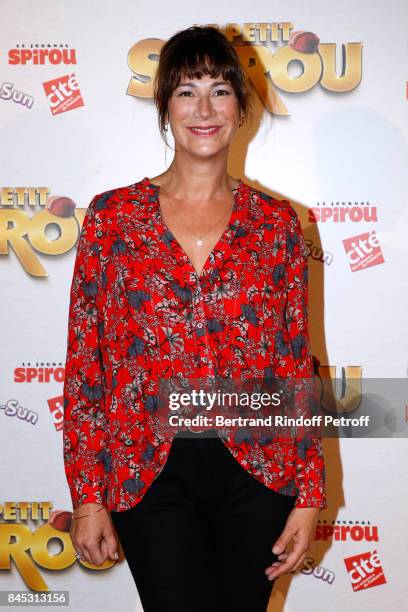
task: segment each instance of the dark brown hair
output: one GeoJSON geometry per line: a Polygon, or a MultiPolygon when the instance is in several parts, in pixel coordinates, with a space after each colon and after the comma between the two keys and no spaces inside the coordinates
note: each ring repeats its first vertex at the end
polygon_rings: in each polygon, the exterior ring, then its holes
{"type": "Polygon", "coordinates": [[[246,121],[251,109],[251,86],[234,47],[220,31],[211,26],[193,26],[178,32],[168,39],[161,49],[158,66],[153,83],[154,99],[158,114],[159,130],[167,145],[165,125],[165,121],[168,108],[168,101],[184,74],[190,78],[200,78],[207,73],[212,79],[222,74],[223,79],[230,82],[236,94],[244,121],[246,121]]]}

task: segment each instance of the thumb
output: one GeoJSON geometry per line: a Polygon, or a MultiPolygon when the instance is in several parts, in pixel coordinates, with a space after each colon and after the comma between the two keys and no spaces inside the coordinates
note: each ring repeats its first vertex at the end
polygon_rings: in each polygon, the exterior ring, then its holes
{"type": "Polygon", "coordinates": [[[274,554],[279,554],[283,552],[286,548],[290,541],[292,535],[291,531],[287,526],[283,531],[279,537],[275,542],[272,548],[273,555],[274,554]]]}

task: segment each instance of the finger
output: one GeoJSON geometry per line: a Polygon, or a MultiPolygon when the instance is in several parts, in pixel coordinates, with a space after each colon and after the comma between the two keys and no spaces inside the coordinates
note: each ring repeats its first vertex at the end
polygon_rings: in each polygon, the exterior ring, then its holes
{"type": "Polygon", "coordinates": [[[300,557],[306,553],[309,547],[309,543],[305,537],[298,533],[294,536],[292,549],[287,552],[290,554],[286,554],[284,561],[286,564],[291,563],[294,565],[299,561],[300,557]]]}
{"type": "Polygon", "coordinates": [[[77,556],[76,558],[78,561],[82,560],[86,560],[85,557],[85,555],[83,549],[79,546],[77,545],[73,548],[75,548],[75,553],[78,553],[81,557],[81,559],[80,560],[77,556]]]}
{"type": "Polygon", "coordinates": [[[295,571],[293,569],[293,561],[292,563],[288,563],[282,564],[278,567],[274,567],[268,574],[268,579],[271,580],[276,578],[284,574],[295,571]]]}
{"type": "Polygon", "coordinates": [[[280,537],[272,548],[273,553],[277,554],[285,552],[281,547],[283,542],[286,542],[285,548],[293,538],[293,547],[285,561],[278,567],[273,567],[268,573],[268,579],[270,580],[283,574],[291,570],[293,566],[297,563],[300,557],[308,548],[308,543],[306,537],[301,535],[303,534],[298,531],[293,532],[292,529],[285,528],[280,537]],[[288,541],[287,541],[288,535],[289,537],[288,541]]]}
{"type": "Polygon", "coordinates": [[[285,562],[281,563],[280,567],[272,569],[268,574],[268,579],[272,579],[277,577],[291,570],[294,565],[296,564],[300,557],[303,552],[303,550],[300,552],[293,550],[289,555],[285,562]]]}
{"type": "Polygon", "coordinates": [[[272,553],[276,555],[280,554],[280,553],[284,552],[290,541],[293,535],[293,531],[286,527],[281,534],[272,547],[272,553]]]}
{"type": "Polygon", "coordinates": [[[281,562],[285,561],[287,558],[289,554],[285,552],[278,556],[278,559],[271,563],[271,565],[266,568],[265,572],[268,573],[268,571],[271,571],[272,567],[275,566],[280,566],[281,562]]]}
{"type": "Polygon", "coordinates": [[[107,552],[104,552],[101,546],[102,542],[100,542],[95,545],[94,544],[93,553],[93,557],[96,561],[95,565],[101,565],[106,561],[107,557],[108,557],[107,552]]]}
{"type": "Polygon", "coordinates": [[[118,545],[118,541],[112,528],[109,525],[104,532],[104,541],[106,545],[107,555],[110,559],[115,560],[119,559],[118,545]]]}
{"type": "MultiPolygon", "coordinates": [[[[85,552],[83,546],[78,542],[77,541],[75,537],[72,537],[73,533],[72,535],[70,531],[71,540],[76,554],[77,552],[81,557],[83,560],[87,560],[85,558],[85,552]]],[[[79,561],[81,559],[75,558],[79,561]]]]}
{"type": "MultiPolygon", "coordinates": [[[[87,555],[87,552],[81,538],[78,538],[78,527],[75,523],[77,522],[72,520],[70,531],[69,533],[71,538],[72,543],[76,553],[81,554],[81,560],[91,563],[87,555]]],[[[80,559],[76,559],[79,561],[80,559]]]]}
{"type": "Polygon", "coordinates": [[[270,566],[278,564],[279,566],[282,562],[286,561],[287,557],[288,557],[288,553],[284,553],[286,554],[281,558],[280,557],[270,564],[272,565],[270,566]]]}
{"type": "Polygon", "coordinates": [[[90,553],[88,549],[84,543],[81,547],[82,553],[82,560],[83,560],[90,564],[93,564],[93,561],[90,555],[90,553]]]}
{"type": "Polygon", "coordinates": [[[91,564],[99,566],[105,561],[106,557],[101,551],[99,543],[93,543],[84,547],[91,564]]]}
{"type": "Polygon", "coordinates": [[[100,549],[102,554],[106,559],[108,556],[108,547],[107,543],[105,539],[103,539],[101,540],[100,549]]]}
{"type": "Polygon", "coordinates": [[[83,547],[82,545],[78,551],[79,553],[80,551],[81,557],[80,561],[82,561],[86,562],[90,564],[93,564],[91,559],[90,559],[88,551],[86,550],[84,546],[83,547]]]}

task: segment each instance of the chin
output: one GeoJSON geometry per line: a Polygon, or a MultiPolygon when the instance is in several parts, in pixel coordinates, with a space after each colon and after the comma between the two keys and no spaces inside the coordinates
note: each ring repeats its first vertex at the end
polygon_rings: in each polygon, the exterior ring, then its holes
{"type": "Polygon", "coordinates": [[[186,143],[176,142],[176,148],[181,149],[191,154],[196,155],[207,156],[211,156],[215,155],[224,149],[229,144],[224,144],[216,143],[218,144],[200,143],[195,143],[193,146],[191,142],[186,143]]]}
{"type": "Polygon", "coordinates": [[[198,149],[194,148],[187,149],[190,154],[199,157],[206,158],[210,158],[216,156],[221,153],[221,151],[226,147],[218,147],[213,149],[207,150],[198,149]]]}

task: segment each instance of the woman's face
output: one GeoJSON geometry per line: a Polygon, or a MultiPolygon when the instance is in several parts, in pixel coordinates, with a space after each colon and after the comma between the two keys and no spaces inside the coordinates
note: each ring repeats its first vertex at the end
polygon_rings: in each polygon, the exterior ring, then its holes
{"type": "Polygon", "coordinates": [[[239,103],[234,90],[230,83],[223,80],[222,76],[212,78],[208,75],[204,75],[201,79],[191,79],[182,77],[178,86],[172,93],[168,103],[168,118],[175,141],[177,150],[183,149],[192,154],[209,157],[228,147],[239,127],[240,115],[239,103]],[[213,128],[208,130],[200,130],[195,128],[213,128]]]}

